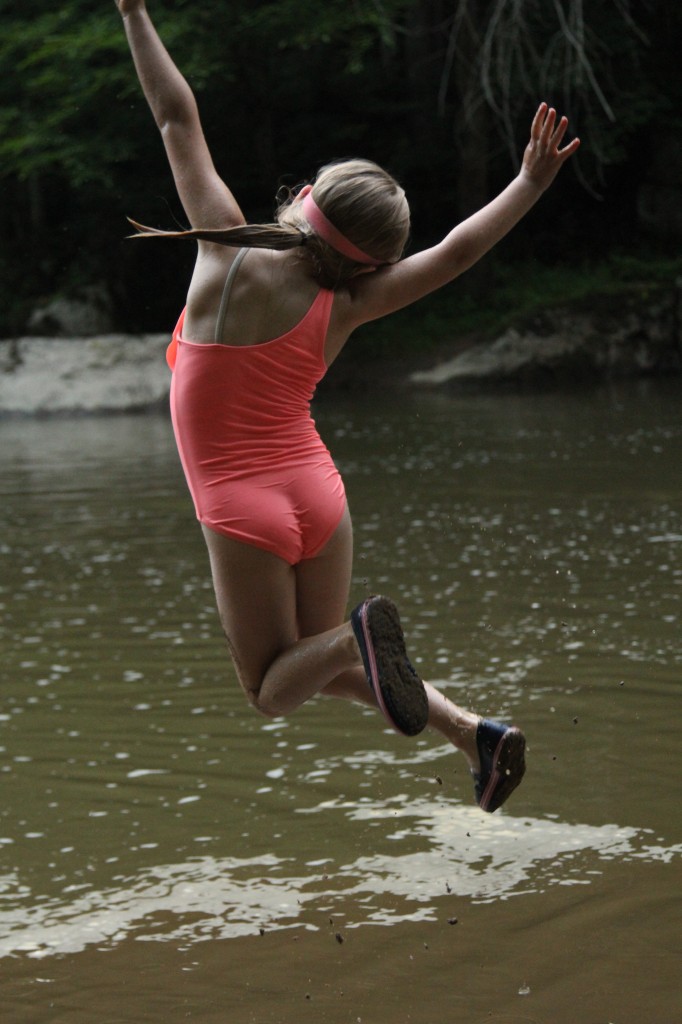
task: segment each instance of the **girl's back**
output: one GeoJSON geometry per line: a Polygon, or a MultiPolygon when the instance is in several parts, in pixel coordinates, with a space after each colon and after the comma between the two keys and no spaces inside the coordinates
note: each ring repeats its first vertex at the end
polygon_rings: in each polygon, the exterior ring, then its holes
{"type": "MultiPolygon", "coordinates": [[[[242,260],[231,284],[229,299],[219,340],[222,344],[234,346],[258,345],[287,334],[303,319],[321,289],[313,276],[311,264],[295,250],[279,251],[253,248],[242,260]]],[[[216,328],[226,280],[236,257],[236,250],[204,245],[197,261],[188,294],[182,337],[197,344],[216,342],[216,328]]],[[[348,336],[340,326],[338,313],[348,302],[347,292],[340,290],[335,292],[330,325],[324,343],[324,359],[327,366],[333,361],[348,336]]]]}

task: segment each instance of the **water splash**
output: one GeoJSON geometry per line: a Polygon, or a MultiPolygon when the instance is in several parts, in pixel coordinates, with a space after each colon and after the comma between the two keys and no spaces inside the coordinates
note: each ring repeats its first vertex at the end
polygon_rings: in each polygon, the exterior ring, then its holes
{"type": "Polygon", "coordinates": [[[185,862],[148,868],[114,886],[97,891],[70,891],[59,898],[40,901],[12,874],[0,880],[0,957],[20,953],[35,958],[80,951],[90,946],[109,948],[127,938],[184,944],[256,934],[261,930],[301,927],[315,930],[325,927],[331,913],[345,918],[345,929],[449,918],[453,900],[489,903],[560,885],[589,885],[610,859],[668,862],[682,854],[682,845],[670,845],[647,830],[611,825],[594,826],[531,818],[483,817],[478,810],[398,797],[384,802],[368,800],[356,804],[333,799],[301,813],[342,812],[349,820],[368,822],[392,817],[399,827],[387,838],[397,843],[396,854],[371,853],[341,865],[328,858],[303,864],[271,854],[250,858],[195,856],[185,862]],[[423,849],[402,853],[400,841],[407,834],[420,839],[423,849]]]}

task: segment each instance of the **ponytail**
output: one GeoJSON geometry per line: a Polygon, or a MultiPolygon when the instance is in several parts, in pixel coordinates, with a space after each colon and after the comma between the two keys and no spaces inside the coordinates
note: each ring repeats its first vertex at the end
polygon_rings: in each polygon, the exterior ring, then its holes
{"type": "MultiPolygon", "coordinates": [[[[246,224],[230,228],[206,229],[192,229],[180,231],[167,231],[142,225],[131,218],[126,219],[137,231],[128,238],[164,238],[203,241],[230,247],[263,248],[281,251],[304,247],[306,254],[313,264],[315,276],[321,287],[333,290],[337,288],[354,273],[357,264],[335,251],[318,236],[305,230],[308,226],[303,218],[300,226],[284,220],[282,224],[246,224]]],[[[285,204],[288,210],[292,209],[291,204],[285,204]]]]}
{"type": "Polygon", "coordinates": [[[311,262],[314,278],[322,288],[334,290],[348,282],[367,261],[366,255],[360,262],[355,256],[369,253],[374,264],[394,263],[400,259],[409,234],[410,214],[404,191],[388,173],[371,161],[347,160],[324,166],[318,173],[313,186],[308,186],[301,202],[295,202],[295,193],[289,189],[280,190],[275,216],[276,222],[267,224],[243,224],[235,227],[212,229],[200,228],[182,231],[165,231],[144,226],[128,218],[137,233],[131,237],[158,237],[199,240],[225,246],[280,250],[303,249],[300,255],[311,262]],[[315,207],[335,233],[333,239],[325,229],[320,235],[320,217],[312,224],[306,215],[305,206],[308,193],[314,198],[315,207]],[[338,251],[339,235],[345,236],[346,246],[338,251]],[[349,256],[348,242],[353,248],[349,256]]]}
{"type": "Polygon", "coordinates": [[[276,224],[254,225],[246,224],[230,228],[206,229],[192,229],[180,231],[166,231],[145,226],[127,217],[130,224],[137,230],[130,238],[146,238],[155,237],[200,240],[226,246],[258,248],[265,248],[277,250],[286,250],[304,246],[308,240],[306,234],[298,229],[276,224]]]}

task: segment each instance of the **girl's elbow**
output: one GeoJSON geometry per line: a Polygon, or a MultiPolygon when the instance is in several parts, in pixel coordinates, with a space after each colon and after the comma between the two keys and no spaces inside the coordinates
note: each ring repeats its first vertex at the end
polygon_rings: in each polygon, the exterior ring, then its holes
{"type": "Polygon", "coordinates": [[[163,137],[167,137],[178,131],[185,130],[190,125],[190,120],[179,106],[167,106],[155,112],[155,121],[158,129],[163,137]]]}
{"type": "Polygon", "coordinates": [[[199,117],[197,105],[191,90],[187,87],[186,89],[175,90],[164,96],[157,96],[155,101],[150,104],[159,131],[165,136],[175,130],[186,132],[199,123],[199,117]]]}

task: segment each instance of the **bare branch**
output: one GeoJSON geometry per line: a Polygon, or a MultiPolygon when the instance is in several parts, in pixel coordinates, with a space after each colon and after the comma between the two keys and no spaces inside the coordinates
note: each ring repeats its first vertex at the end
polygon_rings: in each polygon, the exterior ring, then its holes
{"type": "Polygon", "coordinates": [[[597,81],[592,65],[587,56],[584,43],[584,24],[582,14],[582,0],[573,0],[573,10],[576,16],[577,33],[572,30],[566,18],[560,0],[553,0],[555,9],[560,26],[566,40],[571,44],[580,67],[584,69],[593,90],[597,96],[603,109],[610,121],[614,122],[616,118],[597,81]]]}

